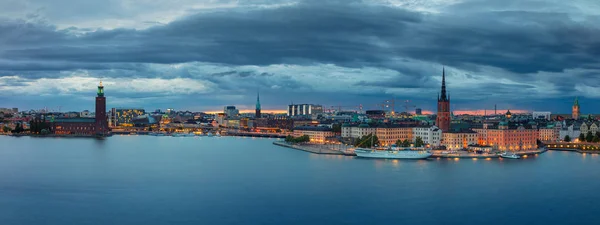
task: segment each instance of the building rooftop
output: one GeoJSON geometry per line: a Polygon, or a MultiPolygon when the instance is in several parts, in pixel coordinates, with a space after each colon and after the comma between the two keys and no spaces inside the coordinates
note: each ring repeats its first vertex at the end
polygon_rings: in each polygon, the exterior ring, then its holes
{"type": "Polygon", "coordinates": [[[332,129],[328,127],[318,126],[297,126],[299,127],[295,127],[294,130],[298,130],[313,131],[332,131],[332,129]]]}
{"type": "Polygon", "coordinates": [[[95,123],[95,118],[58,118],[54,119],[54,122],[69,123],[95,123]]]}

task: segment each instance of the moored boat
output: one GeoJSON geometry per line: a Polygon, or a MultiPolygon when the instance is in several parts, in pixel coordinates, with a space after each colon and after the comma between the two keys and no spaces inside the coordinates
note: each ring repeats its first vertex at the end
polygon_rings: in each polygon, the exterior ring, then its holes
{"type": "Polygon", "coordinates": [[[500,154],[500,157],[504,158],[513,159],[518,159],[522,158],[520,156],[515,154],[515,153],[508,152],[504,152],[500,154]]]}
{"type": "Polygon", "coordinates": [[[369,148],[358,148],[354,151],[357,157],[368,158],[393,159],[426,159],[432,155],[430,149],[420,148],[402,148],[392,147],[390,148],[381,150],[369,148]]]}

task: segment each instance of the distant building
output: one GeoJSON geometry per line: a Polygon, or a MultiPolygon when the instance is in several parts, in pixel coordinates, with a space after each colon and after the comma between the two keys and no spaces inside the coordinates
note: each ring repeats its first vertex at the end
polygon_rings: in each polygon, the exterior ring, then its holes
{"type": "Polygon", "coordinates": [[[443,69],[442,80],[441,94],[438,98],[437,115],[436,120],[436,124],[442,131],[443,132],[447,132],[450,128],[451,117],[450,112],[450,99],[449,94],[448,96],[446,92],[445,77],[445,68],[443,69]]]}
{"type": "Polygon", "coordinates": [[[290,104],[292,105],[288,105],[287,114],[287,115],[291,117],[300,116],[309,116],[321,114],[323,113],[323,109],[322,105],[308,104],[290,104]]]}
{"type": "Polygon", "coordinates": [[[580,107],[577,96],[575,99],[574,105],[572,107],[572,118],[576,120],[579,119],[580,115],[580,107]]]}
{"type": "Polygon", "coordinates": [[[386,111],[382,110],[366,110],[365,114],[366,114],[368,118],[376,119],[380,119],[385,118],[386,114],[386,111]]]}
{"type": "Polygon", "coordinates": [[[141,108],[116,108],[115,112],[115,116],[116,126],[133,126],[133,119],[137,117],[141,116],[145,114],[145,110],[141,108]]]}
{"type": "Polygon", "coordinates": [[[309,136],[311,142],[324,142],[327,138],[336,136],[332,129],[328,127],[310,126],[301,126],[299,127],[295,127],[292,136],[297,137],[299,137],[305,135],[309,136]]]}
{"type": "Polygon", "coordinates": [[[239,110],[234,106],[225,106],[224,109],[224,114],[228,117],[234,117],[239,115],[239,110]]]}
{"type": "Polygon", "coordinates": [[[422,115],[422,109],[420,108],[416,108],[415,110],[415,114],[418,115],[422,115]]]}
{"type": "Polygon", "coordinates": [[[551,112],[533,112],[532,115],[533,119],[538,119],[551,120],[551,112]]]}

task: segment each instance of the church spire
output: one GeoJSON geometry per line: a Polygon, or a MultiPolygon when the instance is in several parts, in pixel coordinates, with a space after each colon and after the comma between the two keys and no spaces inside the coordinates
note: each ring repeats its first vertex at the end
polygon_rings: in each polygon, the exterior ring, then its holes
{"type": "Polygon", "coordinates": [[[446,90],[445,79],[445,67],[443,67],[442,81],[441,94],[440,100],[443,101],[448,101],[446,90]]]}
{"type": "Polygon", "coordinates": [[[574,106],[579,106],[578,97],[579,96],[576,96],[574,104],[574,106]]]}
{"type": "Polygon", "coordinates": [[[260,96],[258,90],[257,92],[256,108],[255,111],[255,118],[261,118],[261,113],[260,96]]]}
{"type": "Polygon", "coordinates": [[[257,98],[256,105],[256,109],[259,110],[261,109],[260,100],[260,96],[258,90],[257,93],[257,98]]]}

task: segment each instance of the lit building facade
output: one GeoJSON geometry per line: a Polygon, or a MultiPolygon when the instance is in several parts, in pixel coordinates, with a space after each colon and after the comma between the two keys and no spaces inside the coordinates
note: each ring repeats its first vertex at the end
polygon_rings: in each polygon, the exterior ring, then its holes
{"type": "Polygon", "coordinates": [[[382,146],[388,146],[394,144],[399,140],[401,141],[406,140],[413,141],[413,130],[414,126],[407,125],[389,124],[382,124],[372,127],[367,124],[351,125],[343,124],[341,133],[343,138],[359,138],[367,135],[374,134],[377,136],[382,146]]]}
{"type": "Polygon", "coordinates": [[[449,150],[456,150],[467,149],[469,145],[474,145],[478,143],[479,136],[478,133],[472,130],[451,130],[447,132],[443,132],[442,136],[443,136],[442,144],[449,150]]]}
{"type": "Polygon", "coordinates": [[[537,140],[540,136],[539,131],[534,123],[525,125],[514,123],[510,123],[503,121],[497,125],[491,124],[484,124],[483,128],[479,129],[474,129],[479,135],[479,144],[492,146],[494,149],[504,151],[513,151],[537,149],[537,140]]]}
{"type": "Polygon", "coordinates": [[[336,136],[332,129],[328,127],[308,126],[301,126],[299,127],[295,127],[292,136],[297,137],[303,136],[306,135],[309,137],[311,142],[324,142],[327,138],[336,136]]]}
{"type": "Polygon", "coordinates": [[[115,118],[116,126],[133,126],[133,119],[140,116],[145,114],[145,110],[140,108],[116,108],[115,111],[115,118]]]}
{"type": "Polygon", "coordinates": [[[545,127],[539,129],[539,139],[542,141],[555,141],[559,138],[558,137],[556,134],[556,130],[552,127],[545,127]]]}

